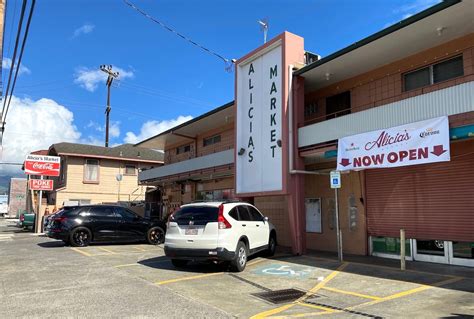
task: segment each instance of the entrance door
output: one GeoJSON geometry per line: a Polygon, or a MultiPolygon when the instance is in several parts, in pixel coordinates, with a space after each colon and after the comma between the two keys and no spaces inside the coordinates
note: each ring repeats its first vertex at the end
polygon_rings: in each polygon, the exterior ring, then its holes
{"type": "Polygon", "coordinates": [[[449,247],[448,245],[450,263],[452,264],[464,266],[474,267],[474,242],[465,242],[453,241],[449,243],[449,247]]]}
{"type": "Polygon", "coordinates": [[[429,262],[442,263],[449,264],[449,249],[448,247],[450,242],[446,241],[438,240],[414,240],[414,259],[416,260],[429,262]]]}
{"type": "Polygon", "coordinates": [[[421,261],[440,263],[474,267],[474,242],[443,241],[439,240],[414,240],[414,259],[421,261]]]}

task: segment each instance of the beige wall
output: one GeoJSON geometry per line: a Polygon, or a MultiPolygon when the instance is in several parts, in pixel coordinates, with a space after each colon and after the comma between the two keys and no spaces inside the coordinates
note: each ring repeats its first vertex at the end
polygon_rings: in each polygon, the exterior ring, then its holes
{"type": "MultiPolygon", "coordinates": [[[[343,243],[343,253],[365,255],[367,251],[366,220],[364,207],[359,198],[364,198],[363,190],[364,188],[364,172],[351,172],[351,174],[342,174],[342,186],[339,192],[339,212],[343,243]],[[350,230],[349,223],[349,198],[352,193],[357,209],[356,227],[350,230]]],[[[325,251],[337,251],[336,240],[336,227],[334,215],[334,190],[330,188],[328,175],[309,175],[305,177],[305,198],[321,198],[321,203],[322,233],[306,233],[307,247],[309,249],[325,251]]]]}
{"type": "MultiPolygon", "coordinates": [[[[99,159],[99,183],[90,183],[84,182],[84,167],[85,159],[80,157],[68,157],[67,162],[66,188],[56,192],[56,205],[61,206],[64,201],[75,199],[87,199],[94,203],[125,201],[144,200],[145,189],[146,187],[138,185],[138,172],[134,175],[125,175],[125,165],[127,162],[107,159],[99,159]],[[116,179],[116,174],[122,174],[122,180],[120,183],[120,195],[118,194],[119,188],[119,183],[116,179]]],[[[130,165],[136,165],[137,168],[151,165],[149,164],[128,162],[130,165]]]]}

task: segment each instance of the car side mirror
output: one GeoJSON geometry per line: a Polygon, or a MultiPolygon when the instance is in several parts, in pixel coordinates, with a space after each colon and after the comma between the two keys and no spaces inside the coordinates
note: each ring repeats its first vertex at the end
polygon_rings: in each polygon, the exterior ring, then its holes
{"type": "Polygon", "coordinates": [[[269,219],[266,215],[264,218],[264,222],[268,222],[269,220],[269,219]]]}

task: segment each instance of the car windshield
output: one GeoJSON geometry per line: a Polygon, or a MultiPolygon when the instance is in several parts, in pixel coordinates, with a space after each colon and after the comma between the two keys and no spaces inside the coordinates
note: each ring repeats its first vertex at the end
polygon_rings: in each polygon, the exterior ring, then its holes
{"type": "Polygon", "coordinates": [[[204,225],[210,222],[217,222],[218,216],[218,207],[208,206],[186,206],[188,207],[183,207],[173,214],[173,219],[180,225],[190,224],[188,222],[192,221],[194,225],[204,225]]]}

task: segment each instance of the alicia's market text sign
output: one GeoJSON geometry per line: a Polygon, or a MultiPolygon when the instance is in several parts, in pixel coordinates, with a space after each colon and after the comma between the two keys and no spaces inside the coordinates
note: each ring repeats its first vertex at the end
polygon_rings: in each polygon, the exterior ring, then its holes
{"type": "Polygon", "coordinates": [[[237,130],[236,137],[237,141],[236,148],[236,190],[237,194],[246,193],[281,191],[283,186],[282,174],[282,81],[283,77],[282,62],[282,49],[280,44],[267,52],[237,67],[237,130]]]}
{"type": "Polygon", "coordinates": [[[382,130],[360,134],[339,139],[338,146],[337,170],[341,171],[404,166],[437,162],[450,161],[449,126],[448,117],[441,117],[382,130]]]}
{"type": "Polygon", "coordinates": [[[54,156],[48,156],[29,154],[31,155],[27,155],[25,162],[24,161],[25,174],[31,175],[46,176],[59,176],[60,172],[60,157],[54,156]]]}

